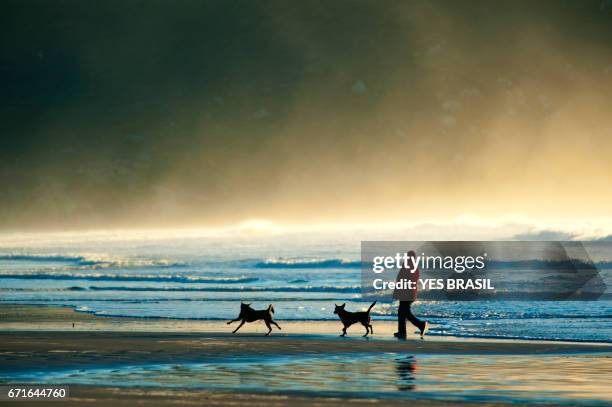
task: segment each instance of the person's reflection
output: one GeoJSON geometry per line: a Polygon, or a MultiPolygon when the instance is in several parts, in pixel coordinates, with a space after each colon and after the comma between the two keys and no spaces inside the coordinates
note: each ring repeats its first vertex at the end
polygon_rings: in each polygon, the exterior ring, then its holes
{"type": "Polygon", "coordinates": [[[404,357],[396,358],[396,368],[398,375],[398,390],[403,391],[409,391],[414,390],[415,386],[414,382],[415,380],[416,364],[416,360],[414,356],[410,355],[404,357]]]}

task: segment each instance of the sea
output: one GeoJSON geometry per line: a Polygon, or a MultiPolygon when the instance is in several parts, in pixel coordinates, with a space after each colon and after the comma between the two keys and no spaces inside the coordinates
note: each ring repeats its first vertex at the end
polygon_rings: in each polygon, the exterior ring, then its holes
{"type": "MultiPolygon", "coordinates": [[[[127,232],[42,235],[11,235],[0,238],[0,304],[41,304],[73,307],[76,311],[116,317],[197,319],[204,320],[229,320],[237,316],[240,301],[251,303],[258,309],[274,304],[276,320],[314,321],[337,320],[333,304],[347,303],[347,309],[360,310],[368,307],[361,294],[360,241],[369,237],[355,233],[313,232],[295,233],[178,233],[149,232],[127,232]]],[[[612,301],[489,301],[417,301],[413,307],[415,313],[432,324],[428,335],[441,336],[526,339],[612,343],[612,301]]],[[[379,302],[372,312],[373,320],[396,320],[397,305],[390,300],[379,302]]]]}

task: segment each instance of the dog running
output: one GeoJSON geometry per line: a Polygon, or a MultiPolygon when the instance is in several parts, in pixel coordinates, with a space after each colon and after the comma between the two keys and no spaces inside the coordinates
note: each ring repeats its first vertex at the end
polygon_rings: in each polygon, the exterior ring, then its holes
{"type": "Polygon", "coordinates": [[[345,336],[347,333],[347,328],[354,324],[359,322],[366,328],[366,332],[364,337],[368,336],[369,332],[373,334],[373,329],[371,323],[370,311],[376,303],[375,300],[370,306],[367,311],[357,312],[350,312],[345,310],[345,303],[341,305],[335,305],[334,314],[337,314],[344,326],[342,330],[343,333],[339,336],[345,336]]]}
{"type": "Polygon", "coordinates": [[[270,304],[268,308],[264,310],[256,310],[251,307],[250,304],[241,303],[241,306],[239,316],[235,319],[227,322],[228,325],[232,323],[237,321],[241,321],[240,325],[231,333],[235,333],[247,322],[254,322],[258,320],[263,320],[268,328],[269,330],[266,336],[270,335],[271,331],[272,331],[271,324],[275,325],[281,331],[281,327],[272,319],[274,312],[274,307],[270,304]]]}

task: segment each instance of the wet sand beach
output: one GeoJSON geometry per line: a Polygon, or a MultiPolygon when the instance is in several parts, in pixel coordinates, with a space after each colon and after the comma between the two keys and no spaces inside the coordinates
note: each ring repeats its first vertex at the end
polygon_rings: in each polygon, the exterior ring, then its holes
{"type": "Polygon", "coordinates": [[[587,404],[610,403],[612,399],[606,391],[612,369],[612,345],[560,342],[481,340],[428,337],[422,341],[414,335],[404,342],[389,337],[394,324],[376,324],[374,338],[362,338],[360,329],[349,330],[350,337],[337,337],[338,323],[303,323],[279,321],[283,329],[268,337],[263,336],[264,328],[251,324],[241,333],[234,335],[224,321],[201,321],[98,317],[60,307],[2,306],[0,322],[0,381],[4,383],[71,383],[71,404],[130,405],[137,400],[145,405],[199,404],[204,399],[209,405],[264,404],[347,404],[398,404],[408,398],[414,405],[444,405],[457,402],[511,403],[522,400],[565,404],[567,400],[580,400],[587,404]],[[556,397],[540,400],[539,393],[554,393],[556,397]],[[460,388],[464,396],[454,396],[460,388]]]}

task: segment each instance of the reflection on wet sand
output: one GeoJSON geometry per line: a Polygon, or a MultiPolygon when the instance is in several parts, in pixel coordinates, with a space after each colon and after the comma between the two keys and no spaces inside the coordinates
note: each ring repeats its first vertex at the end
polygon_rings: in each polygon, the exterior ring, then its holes
{"type": "Polygon", "coordinates": [[[96,386],[122,386],[222,390],[243,392],[286,393],[308,396],[324,396],[366,398],[400,398],[454,402],[492,402],[609,405],[612,395],[608,390],[612,364],[608,355],[454,355],[446,354],[432,355],[394,352],[380,353],[347,353],[235,356],[204,357],[199,363],[183,363],[138,365],[118,364],[111,368],[92,365],[83,369],[0,373],[0,382],[62,383],[96,386]]]}
{"type": "Polygon", "coordinates": [[[406,356],[395,358],[396,364],[396,369],[398,376],[398,383],[397,381],[399,391],[410,391],[415,389],[415,384],[416,360],[414,356],[410,355],[406,356]]]}

